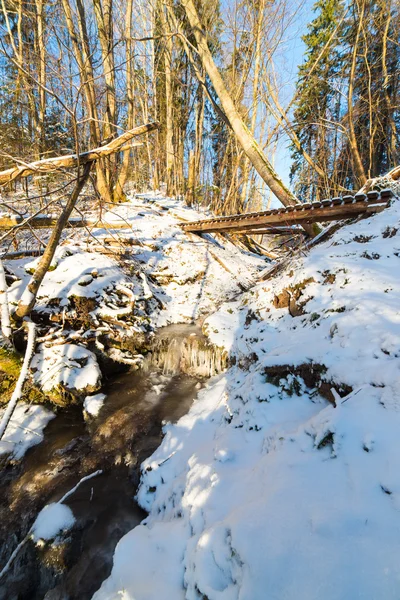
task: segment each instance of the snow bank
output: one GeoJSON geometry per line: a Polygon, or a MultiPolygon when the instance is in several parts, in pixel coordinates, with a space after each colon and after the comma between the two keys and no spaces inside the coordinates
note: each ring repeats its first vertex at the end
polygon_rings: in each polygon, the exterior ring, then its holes
{"type": "Polygon", "coordinates": [[[76,393],[77,391],[89,393],[99,389],[101,381],[101,373],[95,356],[92,352],[81,346],[73,344],[65,344],[57,346],[47,347],[43,344],[38,347],[37,352],[32,361],[31,366],[35,383],[40,386],[43,391],[48,392],[55,390],[60,386],[72,393],[76,393]]]}
{"type": "Polygon", "coordinates": [[[205,323],[212,341],[228,349],[237,363],[224,375],[213,379],[201,393],[188,414],[175,425],[166,425],[163,443],[143,465],[138,500],[150,514],[144,523],[122,539],[116,549],[112,573],[93,598],[97,600],[175,598],[221,600],[318,600],[341,600],[349,598],[397,600],[400,593],[400,488],[398,475],[400,468],[400,287],[400,209],[399,202],[372,218],[348,225],[271,280],[261,283],[234,303],[227,303],[205,323]],[[167,589],[171,580],[177,586],[167,593],[159,590],[165,579],[167,589]]]}
{"type": "MultiPolygon", "coordinates": [[[[133,257],[152,284],[148,286],[143,282],[143,295],[148,297],[155,292],[161,307],[155,304],[152,314],[152,323],[157,327],[180,322],[191,322],[215,310],[216,306],[228,297],[232,297],[243,289],[253,284],[255,275],[266,266],[266,259],[239,250],[227,240],[217,242],[210,236],[189,236],[182,231],[180,224],[184,221],[195,220],[204,216],[195,210],[184,206],[179,201],[151,194],[147,195],[142,194],[124,205],[118,207],[118,215],[131,225],[132,230],[121,230],[122,234],[134,236],[135,244],[132,250],[133,257]]],[[[110,221],[116,218],[116,210],[105,214],[104,219],[110,221]]],[[[102,239],[106,232],[98,231],[95,235],[102,239]]]]}
{"type": "MultiPolygon", "coordinates": [[[[55,415],[50,411],[40,406],[29,405],[21,401],[16,407],[2,439],[0,442],[0,454],[11,454],[15,460],[21,459],[27,450],[31,447],[41,442],[44,436],[43,431],[47,424],[55,415]]],[[[0,408],[0,420],[6,409],[0,408]]]]}
{"type": "Polygon", "coordinates": [[[45,540],[45,541],[53,539],[62,532],[67,531],[74,525],[75,519],[71,509],[66,505],[58,503],[52,503],[45,506],[39,513],[31,529],[32,538],[36,543],[40,540],[45,540]]]}
{"type": "Polygon", "coordinates": [[[98,415],[103,405],[106,398],[105,394],[100,393],[92,396],[87,396],[84,400],[84,409],[87,414],[94,417],[98,415]]]}

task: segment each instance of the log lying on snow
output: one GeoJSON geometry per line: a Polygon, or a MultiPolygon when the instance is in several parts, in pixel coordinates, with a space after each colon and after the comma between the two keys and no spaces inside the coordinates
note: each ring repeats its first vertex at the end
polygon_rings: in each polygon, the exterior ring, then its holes
{"type": "Polygon", "coordinates": [[[86,164],[108,156],[117,152],[127,149],[127,143],[133,138],[152,131],[159,128],[159,124],[155,122],[140,126],[128,131],[105,145],[100,147],[78,155],[74,154],[46,159],[30,163],[22,164],[10,168],[4,171],[0,172],[0,185],[4,185],[20,178],[27,177],[34,174],[40,174],[52,172],[64,168],[77,168],[78,166],[86,164]]]}
{"type": "MultiPolygon", "coordinates": [[[[31,227],[35,228],[52,228],[58,223],[58,217],[43,216],[39,215],[30,219],[27,221],[21,217],[0,217],[0,230],[7,230],[13,227],[27,228],[31,227]]],[[[123,221],[106,222],[93,219],[72,218],[68,220],[68,225],[72,227],[94,227],[98,229],[131,229],[132,225],[127,222],[123,221]]]]}

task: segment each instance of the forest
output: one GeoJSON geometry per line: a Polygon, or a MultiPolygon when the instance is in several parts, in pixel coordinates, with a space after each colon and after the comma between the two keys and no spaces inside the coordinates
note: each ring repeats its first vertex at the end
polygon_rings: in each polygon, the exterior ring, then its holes
{"type": "Polygon", "coordinates": [[[400,276],[400,3],[391,0],[0,0],[0,600],[399,600],[400,592],[398,558],[400,550],[400,276]]]}
{"type": "Polygon", "coordinates": [[[368,179],[382,175],[398,164],[399,116],[399,7],[392,0],[316,2],[305,32],[296,80],[288,82],[284,64],[288,59],[287,50],[302,7],[289,2],[247,1],[217,5],[213,2],[147,3],[117,0],[86,2],[3,0],[1,14],[1,79],[0,102],[1,168],[11,166],[15,160],[29,161],[96,148],[123,132],[143,123],[156,122],[163,124],[155,136],[148,136],[139,147],[130,148],[96,165],[96,190],[106,202],[123,200],[126,182],[139,191],[165,184],[168,195],[183,195],[187,201],[209,206],[217,213],[226,214],[247,211],[268,204],[270,185],[281,198],[295,196],[301,201],[318,200],[361,188],[368,179]],[[241,133],[232,124],[239,119],[267,159],[272,175],[265,177],[249,156],[241,133]],[[271,167],[279,144],[290,149],[290,191],[271,167]],[[209,50],[208,62],[202,49],[205,39],[209,50]]]}

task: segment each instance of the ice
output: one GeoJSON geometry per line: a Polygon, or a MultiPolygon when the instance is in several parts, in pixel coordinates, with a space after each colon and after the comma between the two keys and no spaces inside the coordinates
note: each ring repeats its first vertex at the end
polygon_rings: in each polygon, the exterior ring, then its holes
{"type": "Polygon", "coordinates": [[[205,339],[193,335],[186,337],[172,337],[167,339],[161,338],[153,345],[151,354],[147,356],[143,367],[148,370],[154,367],[161,369],[164,374],[176,375],[182,372],[201,377],[210,377],[221,372],[225,369],[227,354],[225,350],[208,343],[205,339]]]}

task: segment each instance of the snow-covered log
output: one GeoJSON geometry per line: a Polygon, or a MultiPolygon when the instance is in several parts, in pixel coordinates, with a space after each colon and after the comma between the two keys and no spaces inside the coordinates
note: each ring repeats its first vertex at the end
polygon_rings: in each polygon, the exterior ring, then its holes
{"type": "Polygon", "coordinates": [[[0,172],[0,186],[20,178],[46,173],[53,172],[61,168],[77,168],[78,166],[86,164],[108,156],[120,151],[126,149],[126,144],[133,138],[140,135],[151,132],[159,127],[159,123],[149,123],[128,131],[110,142],[106,145],[99,147],[78,155],[74,154],[58,157],[46,159],[13,167],[4,171],[0,172]]]}

